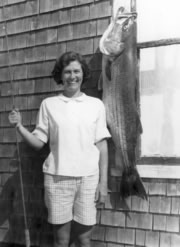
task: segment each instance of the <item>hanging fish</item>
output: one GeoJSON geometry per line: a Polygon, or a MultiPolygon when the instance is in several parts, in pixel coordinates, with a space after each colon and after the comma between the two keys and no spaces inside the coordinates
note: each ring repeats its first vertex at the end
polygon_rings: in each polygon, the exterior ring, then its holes
{"type": "Polygon", "coordinates": [[[107,116],[107,123],[109,127],[116,150],[116,167],[120,167],[122,171],[122,177],[120,187],[121,196],[124,198],[130,195],[136,195],[147,199],[147,195],[140,177],[136,168],[136,146],[139,136],[142,132],[142,128],[136,105],[136,93],[137,75],[136,66],[137,62],[136,47],[136,25],[135,20],[136,16],[135,13],[127,13],[124,8],[121,7],[114,21],[112,22],[100,41],[100,49],[103,54],[102,63],[102,86],[103,94],[102,98],[106,108],[107,116]]]}

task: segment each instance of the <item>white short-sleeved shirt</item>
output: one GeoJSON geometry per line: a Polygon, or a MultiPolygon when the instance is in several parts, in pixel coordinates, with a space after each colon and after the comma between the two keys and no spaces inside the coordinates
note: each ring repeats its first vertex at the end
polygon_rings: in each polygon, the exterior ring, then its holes
{"type": "Polygon", "coordinates": [[[105,108],[101,100],[83,94],[76,98],[68,98],[61,94],[60,95],[48,98],[42,101],[38,114],[36,128],[32,133],[39,139],[45,143],[49,141],[50,149],[49,155],[43,165],[43,172],[49,174],[69,176],[87,176],[95,174],[99,168],[99,151],[95,144],[105,138],[109,138],[110,134],[107,128],[106,123],[105,108]]]}

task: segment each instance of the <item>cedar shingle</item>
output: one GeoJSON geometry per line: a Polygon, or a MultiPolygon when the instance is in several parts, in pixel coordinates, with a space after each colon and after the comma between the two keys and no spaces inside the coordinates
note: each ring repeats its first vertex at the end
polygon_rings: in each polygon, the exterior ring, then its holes
{"type": "Polygon", "coordinates": [[[19,84],[19,94],[30,94],[34,93],[34,84],[35,84],[34,80],[28,80],[24,81],[21,81],[17,84],[19,84]]]}
{"type": "Polygon", "coordinates": [[[107,243],[107,247],[124,247],[123,243],[121,246],[121,244],[117,244],[107,243]]]}
{"type": "Polygon", "coordinates": [[[167,196],[176,196],[177,194],[177,187],[176,183],[169,183],[171,182],[167,183],[167,196]]]}
{"type": "Polygon", "coordinates": [[[151,230],[152,228],[153,218],[151,214],[135,213],[131,212],[130,214],[129,212],[126,220],[127,227],[131,227],[141,229],[147,229],[151,230]]]}
{"type": "Polygon", "coordinates": [[[136,211],[147,212],[149,211],[149,202],[148,200],[144,200],[141,198],[136,196],[132,196],[132,210],[136,211]]]}
{"type": "Polygon", "coordinates": [[[133,245],[135,244],[135,230],[128,229],[122,228],[112,228],[108,227],[110,228],[106,228],[106,234],[105,239],[108,241],[116,243],[130,244],[133,245]]]}
{"type": "Polygon", "coordinates": [[[91,238],[94,240],[99,240],[103,241],[105,237],[105,227],[100,226],[96,225],[93,229],[92,236],[91,238]]]}
{"type": "Polygon", "coordinates": [[[96,34],[96,21],[89,21],[91,22],[86,22],[75,24],[73,26],[73,39],[77,39],[87,37],[95,36],[96,34]]]}
{"type": "Polygon", "coordinates": [[[60,15],[59,10],[58,12],[54,12],[49,14],[48,26],[51,27],[51,26],[55,26],[60,24],[60,15]]]}
{"type": "Polygon", "coordinates": [[[7,68],[0,68],[1,81],[6,81],[10,80],[10,76],[7,68]]]}
{"type": "Polygon", "coordinates": [[[4,41],[3,43],[4,38],[0,38],[0,51],[3,51],[4,49],[4,43],[3,45],[4,41]]]}
{"type": "MultiPolygon", "coordinates": [[[[9,127],[10,125],[8,118],[9,112],[8,113],[6,112],[1,112],[1,113],[0,117],[1,115],[0,120],[0,126],[3,127],[9,127]]],[[[1,104],[1,100],[0,98],[0,102],[1,104]]],[[[0,111],[2,111],[1,108],[0,111]]]]}
{"type": "Polygon", "coordinates": [[[8,56],[7,52],[2,52],[4,53],[0,53],[0,66],[7,66],[8,64],[8,56]]]}
{"type": "Polygon", "coordinates": [[[45,51],[46,49],[46,60],[55,59],[56,59],[57,55],[57,44],[52,44],[54,45],[47,45],[45,51]]]}
{"type": "Polygon", "coordinates": [[[5,111],[11,111],[13,106],[13,99],[10,95],[10,97],[3,98],[4,100],[3,105],[4,103],[5,109],[5,111]]]}
{"type": "Polygon", "coordinates": [[[65,26],[59,27],[58,30],[58,41],[64,41],[71,40],[73,37],[73,30],[72,25],[67,25],[65,26]]]}
{"type": "Polygon", "coordinates": [[[171,214],[179,214],[180,212],[180,198],[178,197],[172,197],[171,210],[171,214]]]}
{"type": "Polygon", "coordinates": [[[105,209],[115,209],[115,198],[114,193],[108,193],[105,203],[105,209]]]}
{"type": "Polygon", "coordinates": [[[27,78],[27,66],[25,65],[19,65],[21,66],[16,66],[12,68],[13,76],[14,80],[25,79],[27,78]]]}
{"type": "Polygon", "coordinates": [[[53,4],[51,0],[40,0],[40,13],[41,13],[49,11],[53,9],[53,4]]]}
{"type": "Polygon", "coordinates": [[[23,125],[30,125],[31,121],[31,112],[29,111],[23,111],[22,113],[21,111],[22,121],[23,125]]]}
{"type": "Polygon", "coordinates": [[[27,100],[28,101],[27,105],[28,103],[28,109],[31,109],[29,110],[34,109],[38,109],[40,105],[41,101],[42,103],[43,97],[44,96],[39,95],[41,96],[37,95],[31,95],[33,96],[29,96],[27,100]]]}
{"type": "Polygon", "coordinates": [[[171,245],[169,246],[174,247],[179,247],[180,245],[180,235],[178,234],[172,234],[171,237],[171,245]]]}
{"type": "MultiPolygon", "coordinates": [[[[14,157],[15,152],[16,150],[16,146],[12,144],[5,144],[7,145],[3,144],[0,144],[0,157],[3,158],[8,157],[6,158],[10,157],[14,157]]],[[[1,176],[3,176],[2,174],[1,176]]],[[[2,177],[1,178],[2,180],[2,177]]]]}
{"type": "Polygon", "coordinates": [[[90,5],[90,18],[98,18],[107,16],[111,16],[111,5],[110,1],[100,1],[100,2],[90,5]]]}
{"type": "Polygon", "coordinates": [[[145,231],[141,230],[136,230],[136,245],[143,246],[144,246],[145,242],[145,231]]]}
{"type": "Polygon", "coordinates": [[[50,14],[41,14],[43,15],[35,16],[34,19],[35,23],[38,23],[36,24],[37,28],[42,29],[43,28],[47,28],[49,24],[49,22],[50,14]]]}
{"type": "Polygon", "coordinates": [[[159,239],[160,237],[158,232],[154,232],[151,231],[147,232],[146,233],[146,237],[145,246],[152,247],[159,247],[159,239]]]}
{"type": "Polygon", "coordinates": [[[66,42],[62,43],[57,44],[57,57],[61,55],[62,53],[66,52],[67,48],[67,46],[66,42]]]}
{"type": "Polygon", "coordinates": [[[86,4],[94,2],[94,0],[77,0],[77,5],[86,4]]]}
{"type": "Polygon", "coordinates": [[[70,10],[63,9],[59,11],[60,25],[69,24],[71,21],[70,10]]]}
{"type": "Polygon", "coordinates": [[[86,55],[93,54],[93,39],[86,39],[82,40],[72,41],[67,42],[67,51],[69,51],[73,50],[73,51],[81,53],[82,55],[86,55]]]}
{"type": "Polygon", "coordinates": [[[173,232],[177,232],[178,234],[179,230],[179,216],[167,216],[166,229],[166,231],[173,232]]]}
{"type": "Polygon", "coordinates": [[[73,7],[76,6],[76,0],[62,0],[63,2],[63,7],[65,8],[69,7],[73,7]]]}
{"type": "Polygon", "coordinates": [[[166,195],[166,183],[161,183],[153,182],[155,183],[150,183],[149,186],[149,194],[152,195],[166,195]]]}
{"type": "Polygon", "coordinates": [[[63,90],[63,85],[62,84],[60,85],[57,84],[53,79],[52,77],[50,80],[50,90],[53,92],[59,91],[59,92],[63,90]]]}
{"type": "Polygon", "coordinates": [[[47,38],[48,40],[47,34],[47,30],[43,30],[41,31],[35,32],[35,43],[36,45],[45,44],[47,43],[47,38]]]}
{"type": "MultiPolygon", "coordinates": [[[[7,172],[7,173],[10,171],[10,167],[11,159],[6,159],[0,158],[0,165],[1,163],[0,168],[0,172],[7,172]]],[[[0,185],[1,183],[1,176],[0,178],[0,185]]]]}
{"type": "Polygon", "coordinates": [[[53,0],[53,4],[52,2],[53,6],[53,9],[59,9],[63,8],[63,1],[61,0],[53,0]]]}
{"type": "Polygon", "coordinates": [[[102,35],[107,28],[109,24],[109,19],[101,19],[97,21],[97,35],[102,35]]]}
{"type": "Polygon", "coordinates": [[[152,196],[154,197],[150,197],[150,212],[155,213],[169,214],[170,213],[171,205],[171,198],[163,197],[158,197],[152,196]]]}
{"type": "Polygon", "coordinates": [[[25,10],[24,14],[25,16],[35,14],[39,13],[38,12],[38,1],[30,0],[28,0],[25,5],[25,9],[24,12],[25,10]]]}
{"type": "Polygon", "coordinates": [[[15,97],[15,103],[16,109],[17,107],[20,111],[21,110],[27,109],[27,97],[25,96],[17,96],[19,97],[15,97]]]}
{"type": "Polygon", "coordinates": [[[83,7],[73,8],[71,10],[71,23],[77,22],[79,21],[88,20],[89,18],[89,6],[81,6],[83,7]]]}
{"type": "MultiPolygon", "coordinates": [[[[15,48],[22,48],[26,47],[27,36],[26,32],[25,34],[21,34],[14,36],[13,36],[15,43],[15,48]]],[[[12,41],[13,43],[13,38],[12,41]]]]}
{"type": "MultiPolygon", "coordinates": [[[[2,143],[11,143],[16,142],[16,133],[15,128],[4,128],[3,132],[3,136],[1,140],[2,141],[4,142],[2,143]]],[[[0,135],[1,137],[1,132],[0,135]]],[[[19,135],[18,138],[19,140],[19,135]]]]}
{"type": "Polygon", "coordinates": [[[166,227],[166,216],[162,215],[154,215],[153,218],[153,230],[158,230],[165,231],[166,227]]]}
{"type": "Polygon", "coordinates": [[[27,35],[26,43],[27,41],[26,45],[27,43],[27,47],[32,46],[34,46],[36,42],[36,36],[35,32],[29,32],[27,35]]]}
{"type": "Polygon", "coordinates": [[[35,89],[34,93],[49,92],[50,90],[50,79],[48,78],[44,79],[39,79],[35,80],[35,89]]]}
{"type": "Polygon", "coordinates": [[[45,59],[46,51],[46,47],[44,46],[37,46],[39,47],[34,47],[33,49],[33,53],[34,61],[38,62],[39,61],[44,61],[45,59]]]}
{"type": "Polygon", "coordinates": [[[125,214],[121,212],[115,211],[111,211],[103,210],[101,213],[101,223],[102,225],[117,226],[125,227],[125,214]]]}
{"type": "Polygon", "coordinates": [[[25,53],[23,49],[21,50],[11,51],[10,54],[10,64],[14,65],[19,64],[23,64],[25,61],[25,53]]]}
{"type": "Polygon", "coordinates": [[[160,247],[167,247],[171,246],[171,234],[165,233],[160,233],[160,247]]]}
{"type": "Polygon", "coordinates": [[[51,29],[48,29],[47,32],[47,43],[53,43],[57,42],[57,29],[55,28],[51,29]]]}

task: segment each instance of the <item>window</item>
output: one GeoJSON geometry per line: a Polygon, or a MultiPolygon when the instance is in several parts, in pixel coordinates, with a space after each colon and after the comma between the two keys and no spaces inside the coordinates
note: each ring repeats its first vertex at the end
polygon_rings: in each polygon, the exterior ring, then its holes
{"type": "Polygon", "coordinates": [[[140,56],[140,101],[141,119],[144,131],[141,140],[141,156],[164,157],[180,157],[180,85],[180,45],[173,45],[171,46],[167,46],[155,47],[142,50],[140,56]]]}
{"type": "Polygon", "coordinates": [[[137,10],[138,14],[137,23],[138,30],[137,39],[139,51],[139,63],[140,73],[139,77],[140,93],[140,112],[143,129],[143,133],[141,137],[140,152],[142,166],[138,166],[141,172],[144,168],[143,172],[144,176],[175,178],[179,178],[179,171],[180,158],[180,89],[180,17],[179,12],[180,2],[176,0],[171,1],[167,0],[151,0],[147,1],[141,0],[137,0],[137,10]]]}
{"type": "Polygon", "coordinates": [[[140,173],[141,177],[164,178],[180,179],[180,80],[180,17],[179,13],[180,5],[180,0],[131,0],[113,0],[113,14],[119,6],[123,6],[130,10],[132,6],[137,12],[137,49],[139,60],[139,105],[143,130],[140,143],[140,159],[137,166],[140,173]]]}

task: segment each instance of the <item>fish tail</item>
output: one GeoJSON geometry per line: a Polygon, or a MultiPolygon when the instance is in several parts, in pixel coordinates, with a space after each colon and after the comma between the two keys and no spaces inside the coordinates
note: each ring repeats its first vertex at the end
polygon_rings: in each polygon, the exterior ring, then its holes
{"type": "Polygon", "coordinates": [[[131,195],[135,195],[147,200],[147,196],[146,191],[143,184],[141,179],[136,168],[134,167],[129,167],[123,170],[122,177],[120,187],[120,193],[123,199],[131,195]]]}

